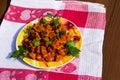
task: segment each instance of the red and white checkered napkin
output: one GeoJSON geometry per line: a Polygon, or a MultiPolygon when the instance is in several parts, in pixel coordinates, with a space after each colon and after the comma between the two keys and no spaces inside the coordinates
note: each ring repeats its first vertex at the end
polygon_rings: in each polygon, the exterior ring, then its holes
{"type": "Polygon", "coordinates": [[[103,5],[95,3],[84,2],[78,1],[57,1],[51,0],[47,1],[37,0],[12,0],[8,10],[4,18],[0,28],[0,76],[0,80],[64,80],[101,80],[102,68],[102,48],[104,36],[105,25],[106,21],[105,16],[105,9],[103,5]],[[49,69],[46,70],[42,69],[38,69],[40,70],[31,67],[21,61],[17,59],[10,59],[9,56],[15,49],[15,41],[18,33],[21,28],[27,23],[37,18],[38,18],[47,13],[47,12],[51,12],[52,14],[56,14],[65,18],[75,23],[79,28],[82,34],[83,42],[82,41],[82,46],[80,54],[80,58],[76,58],[69,63],[61,67],[57,68],[49,69]]]}

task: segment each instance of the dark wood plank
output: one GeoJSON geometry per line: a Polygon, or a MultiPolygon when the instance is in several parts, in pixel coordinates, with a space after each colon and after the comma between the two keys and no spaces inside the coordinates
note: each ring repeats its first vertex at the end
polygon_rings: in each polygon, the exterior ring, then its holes
{"type": "Polygon", "coordinates": [[[115,1],[111,0],[85,0],[83,1],[88,1],[100,3],[104,4],[107,10],[106,16],[107,20],[105,32],[104,42],[103,49],[103,60],[104,58],[103,65],[103,80],[120,80],[120,61],[119,63],[120,59],[120,36],[119,38],[120,34],[119,36],[120,32],[120,14],[119,16],[120,12],[120,1],[118,0],[113,0],[115,1]]]}
{"type": "Polygon", "coordinates": [[[11,0],[0,0],[0,25],[1,23],[5,13],[7,10],[11,0]]]}
{"type": "Polygon", "coordinates": [[[120,14],[119,16],[120,12],[120,1],[118,0],[114,1],[110,1],[112,2],[116,2],[114,4],[114,7],[113,5],[112,7],[110,2],[108,7],[110,7],[112,8],[108,8],[108,12],[110,13],[107,13],[107,18],[108,16],[107,22],[105,36],[103,51],[104,51],[104,63],[103,72],[103,76],[104,80],[120,80],[120,61],[119,63],[120,59],[120,36],[119,38],[120,30],[120,25],[119,27],[120,23],[120,14]]]}
{"type": "MultiPolygon", "coordinates": [[[[103,48],[103,61],[104,59],[103,64],[103,80],[120,80],[120,61],[119,63],[120,59],[120,34],[119,36],[120,32],[120,14],[119,16],[120,12],[120,1],[118,0],[81,0],[83,1],[87,1],[91,2],[104,4],[107,10],[106,16],[107,20],[105,32],[104,42],[103,45],[104,43],[103,48]]],[[[11,0],[8,0],[8,3],[7,0],[0,0],[0,19],[2,20],[3,15],[5,12],[9,4],[9,1],[11,0]]]]}
{"type": "MultiPolygon", "coordinates": [[[[5,10],[7,6],[6,7],[7,0],[2,0],[4,1],[0,0],[0,15],[2,15],[3,15],[5,10]]],[[[1,19],[2,16],[0,16],[1,19]]]]}

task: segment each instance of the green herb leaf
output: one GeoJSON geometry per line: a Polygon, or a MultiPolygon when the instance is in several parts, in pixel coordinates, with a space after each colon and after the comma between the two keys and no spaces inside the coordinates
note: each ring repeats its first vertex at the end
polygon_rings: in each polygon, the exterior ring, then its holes
{"type": "Polygon", "coordinates": [[[51,41],[47,38],[45,42],[46,42],[46,44],[50,45],[51,43],[51,41]]]}
{"type": "Polygon", "coordinates": [[[62,35],[66,34],[66,31],[60,31],[62,32],[58,31],[56,33],[56,37],[58,38],[62,35]]]}
{"type": "Polygon", "coordinates": [[[75,42],[73,40],[69,40],[71,41],[68,41],[66,45],[68,46],[72,46],[75,47],[75,42]]]}
{"type": "Polygon", "coordinates": [[[25,34],[23,37],[25,38],[23,39],[27,38],[29,33],[32,28],[33,27],[27,26],[27,29],[25,30],[23,30],[25,34]]]}
{"type": "Polygon", "coordinates": [[[37,38],[32,41],[32,42],[34,46],[38,46],[40,44],[40,40],[37,38]]]}
{"type": "Polygon", "coordinates": [[[56,29],[56,26],[52,26],[51,25],[52,29],[56,29]]]}
{"type": "Polygon", "coordinates": [[[32,27],[28,26],[26,30],[24,30],[24,34],[25,32],[28,36],[29,31],[33,28],[32,27]]]}
{"type": "Polygon", "coordinates": [[[59,17],[54,17],[53,20],[54,24],[57,24],[55,25],[59,24],[59,17]]]}
{"type": "Polygon", "coordinates": [[[20,53],[26,52],[26,47],[24,46],[18,46],[20,53]]]}
{"type": "Polygon", "coordinates": [[[61,31],[60,33],[61,35],[65,35],[66,33],[66,31],[61,31]]]}
{"type": "Polygon", "coordinates": [[[49,22],[47,20],[43,19],[43,23],[45,24],[49,24],[49,22]]]}
{"type": "Polygon", "coordinates": [[[19,50],[15,50],[17,51],[14,51],[12,55],[11,56],[11,57],[16,58],[20,56],[21,52],[19,50]]]}
{"type": "Polygon", "coordinates": [[[23,55],[22,53],[25,53],[29,51],[27,51],[25,46],[18,46],[19,50],[14,51],[12,55],[11,56],[11,57],[16,58],[23,55]]]}
{"type": "Polygon", "coordinates": [[[60,37],[60,33],[61,32],[57,31],[56,36],[58,39],[60,37]]]}
{"type": "Polygon", "coordinates": [[[41,31],[41,35],[46,34],[48,33],[45,31],[41,31]]]}
{"type": "Polygon", "coordinates": [[[47,17],[52,18],[53,16],[51,13],[47,13],[47,17]]]}
{"type": "Polygon", "coordinates": [[[28,33],[32,28],[33,27],[28,27],[27,29],[28,33]]]}
{"type": "Polygon", "coordinates": [[[65,47],[68,51],[68,55],[69,53],[70,55],[78,57],[79,55],[80,50],[76,48],[78,47],[75,47],[75,42],[71,40],[72,41],[68,41],[65,46],[65,47]]]}
{"type": "Polygon", "coordinates": [[[67,47],[68,51],[68,54],[71,54],[73,56],[78,57],[79,55],[80,50],[75,47],[71,46],[69,46],[67,47]]]}

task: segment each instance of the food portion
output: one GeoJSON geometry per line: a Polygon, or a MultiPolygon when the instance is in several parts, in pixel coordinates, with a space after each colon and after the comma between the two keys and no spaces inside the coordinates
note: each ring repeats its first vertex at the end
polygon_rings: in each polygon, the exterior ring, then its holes
{"type": "Polygon", "coordinates": [[[76,43],[81,40],[79,36],[72,36],[70,32],[70,30],[75,28],[77,28],[72,26],[74,26],[71,22],[67,21],[63,24],[60,19],[64,19],[63,18],[56,16],[54,16],[50,14],[46,15],[48,16],[44,16],[40,19],[39,19],[38,23],[36,23],[31,26],[27,26],[27,27],[24,31],[25,35],[26,34],[21,42],[21,45],[18,46],[18,50],[14,51],[11,57],[17,58],[18,57],[26,57],[30,58],[34,60],[46,62],[51,62],[58,61],[62,60],[62,58],[68,55],[72,55],[73,56],[78,57],[79,55],[80,50],[76,47],[76,43]],[[78,39],[79,37],[79,41],[78,39]]]}

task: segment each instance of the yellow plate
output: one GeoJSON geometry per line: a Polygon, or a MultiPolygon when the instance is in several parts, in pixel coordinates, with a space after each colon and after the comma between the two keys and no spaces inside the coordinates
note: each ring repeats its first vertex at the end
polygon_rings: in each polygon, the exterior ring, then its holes
{"type": "MultiPolygon", "coordinates": [[[[74,57],[70,55],[68,56],[66,56],[61,59],[63,60],[58,61],[46,62],[34,60],[30,58],[26,57],[22,58],[23,61],[28,64],[35,67],[40,68],[54,68],[62,66],[71,61],[74,57]]],[[[80,38],[80,40],[76,42],[76,45],[78,49],[80,49],[82,44],[82,39],[81,32],[80,31],[74,23],[64,18],[60,18],[59,22],[62,24],[66,24],[64,23],[68,22],[72,23],[74,27],[72,27],[74,28],[69,30],[70,35],[75,36],[79,36],[80,38]]],[[[36,19],[32,21],[27,24],[22,28],[17,37],[16,42],[16,48],[18,51],[18,46],[22,45],[22,42],[25,36],[26,36],[25,32],[29,25],[30,28],[33,24],[39,23],[37,22],[41,19],[36,19]]]]}

